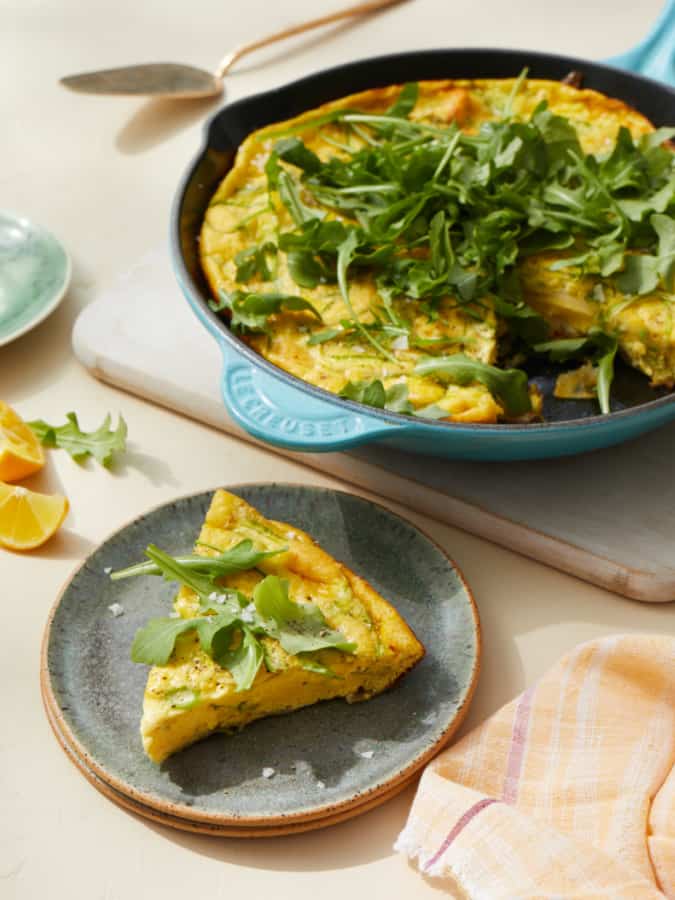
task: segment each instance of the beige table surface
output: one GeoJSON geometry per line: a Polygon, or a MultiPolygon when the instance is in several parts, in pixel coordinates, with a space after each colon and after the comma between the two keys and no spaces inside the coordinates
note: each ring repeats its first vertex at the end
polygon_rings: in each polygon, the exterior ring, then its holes
{"type": "MultiPolygon", "coordinates": [[[[111,805],[85,782],[56,745],[43,714],[38,691],[38,647],[48,610],[68,573],[102,538],[138,513],[178,495],[241,481],[280,480],[331,485],[328,479],[95,382],[73,359],[69,339],[75,315],[109,278],[165,236],[173,186],[197,146],[207,105],[160,108],[129,100],[101,100],[70,94],[56,86],[57,77],[72,71],[151,59],[181,60],[207,66],[234,43],[336,7],[332,0],[192,0],[183,3],[135,0],[1,0],[0,5],[0,206],[18,211],[52,228],[71,250],[74,264],[73,286],[60,310],[29,335],[0,350],[0,395],[26,416],[58,420],[72,408],[92,427],[107,410],[122,411],[129,424],[131,447],[122,466],[110,473],[92,466],[79,467],[62,452],[52,453],[46,470],[29,483],[34,488],[65,491],[73,507],[63,531],[46,547],[26,557],[0,552],[1,635],[0,640],[0,895],[2,899],[126,900],[187,897],[316,900],[386,896],[392,900],[438,896],[438,887],[420,878],[390,847],[410,808],[411,791],[357,820],[319,833],[250,843],[183,835],[139,820],[111,805]]],[[[324,66],[380,52],[444,45],[523,46],[603,57],[623,49],[641,34],[657,12],[659,0],[568,0],[564,5],[547,0],[414,0],[365,24],[341,27],[242,63],[227,84],[227,97],[234,99],[324,66]]],[[[434,535],[459,563],[476,595],[484,627],[484,666],[468,726],[481,721],[577,642],[621,630],[675,632],[675,609],[632,603],[420,516],[410,516],[434,535]]]]}

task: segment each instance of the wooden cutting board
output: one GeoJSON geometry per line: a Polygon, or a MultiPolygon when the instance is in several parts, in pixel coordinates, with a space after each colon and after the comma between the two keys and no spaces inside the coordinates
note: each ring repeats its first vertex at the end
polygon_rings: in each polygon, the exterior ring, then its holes
{"type": "MultiPolygon", "coordinates": [[[[345,453],[301,454],[281,450],[277,452],[569,573],[629,597],[654,603],[675,600],[675,423],[625,445],[580,456],[535,462],[481,463],[435,460],[377,447],[367,447],[345,453]]],[[[219,397],[220,355],[215,341],[198,322],[175,284],[167,249],[151,250],[82,312],[74,328],[73,344],[80,361],[98,378],[254,443],[227,415],[219,397]]]]}

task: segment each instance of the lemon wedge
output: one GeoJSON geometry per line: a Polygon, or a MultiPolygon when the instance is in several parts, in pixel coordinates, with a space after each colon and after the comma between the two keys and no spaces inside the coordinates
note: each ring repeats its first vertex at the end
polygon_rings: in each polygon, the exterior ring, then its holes
{"type": "Polygon", "coordinates": [[[34,492],[24,487],[0,482],[0,546],[13,550],[23,551],[41,546],[58,530],[68,511],[69,506],[67,498],[61,495],[47,495],[34,492]]]}
{"type": "Polygon", "coordinates": [[[0,400],[0,481],[9,482],[17,481],[38,471],[44,466],[45,456],[42,446],[32,430],[9,405],[0,400]]]}

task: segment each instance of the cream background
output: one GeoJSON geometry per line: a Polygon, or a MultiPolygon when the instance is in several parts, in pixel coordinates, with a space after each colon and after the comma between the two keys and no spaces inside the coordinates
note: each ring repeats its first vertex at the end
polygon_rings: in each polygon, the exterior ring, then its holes
{"type": "MultiPolygon", "coordinates": [[[[113,807],[84,781],[57,746],[43,715],[38,692],[38,647],[47,612],[67,574],[98,541],[138,513],[169,498],[227,483],[270,479],[330,484],[330,479],[133,398],[93,380],[72,357],[69,338],[75,315],[104,283],[166,235],[168,211],[176,181],[198,145],[201,121],[211,109],[206,105],[160,108],[132,100],[91,98],[67,93],[56,84],[57,77],[74,71],[147,60],[179,60],[209,67],[233,44],[338,6],[328,0],[289,0],[271,5],[263,0],[194,0],[182,4],[143,0],[2,0],[0,7],[0,203],[52,228],[71,250],[74,263],[73,287],[60,309],[32,333],[0,350],[0,395],[27,417],[60,418],[72,408],[92,427],[107,410],[122,411],[129,424],[131,447],[124,463],[112,473],[74,463],[62,452],[51,454],[48,468],[28,485],[67,492],[73,508],[64,530],[48,546],[25,558],[0,552],[0,598],[4,620],[0,648],[0,802],[0,898],[21,899],[124,900],[160,897],[263,897],[334,900],[345,897],[431,898],[440,894],[390,851],[410,804],[411,792],[350,823],[310,835],[248,843],[188,836],[145,823],[113,807]]],[[[594,0],[532,3],[525,0],[411,0],[373,20],[305,38],[242,62],[226,84],[228,100],[273,86],[321,67],[380,52],[446,45],[524,46],[601,58],[629,47],[655,17],[659,3],[594,0]]],[[[411,515],[453,554],[476,593],[484,627],[484,668],[469,723],[477,723],[539,675],[555,658],[581,640],[622,630],[675,632],[672,604],[656,608],[624,600],[448,527],[411,515]]]]}

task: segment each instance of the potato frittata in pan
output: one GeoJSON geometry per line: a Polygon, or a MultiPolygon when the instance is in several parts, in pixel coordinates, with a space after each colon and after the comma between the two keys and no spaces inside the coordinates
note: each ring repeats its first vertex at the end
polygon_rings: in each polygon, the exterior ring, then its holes
{"type": "Polygon", "coordinates": [[[396,412],[463,422],[531,421],[541,416],[542,398],[528,381],[527,366],[535,358],[565,364],[555,392],[564,397],[596,397],[601,411],[610,411],[610,390],[616,352],[658,386],[675,385],[675,343],[671,310],[675,256],[675,173],[669,128],[656,131],[646,119],[623,103],[593,91],[522,77],[518,79],[426,82],[371,90],[339,100],[249,135],[207,209],[200,237],[201,261],[215,297],[211,307],[229,319],[232,330],[269,361],[309,383],[345,397],[396,412]]]}

